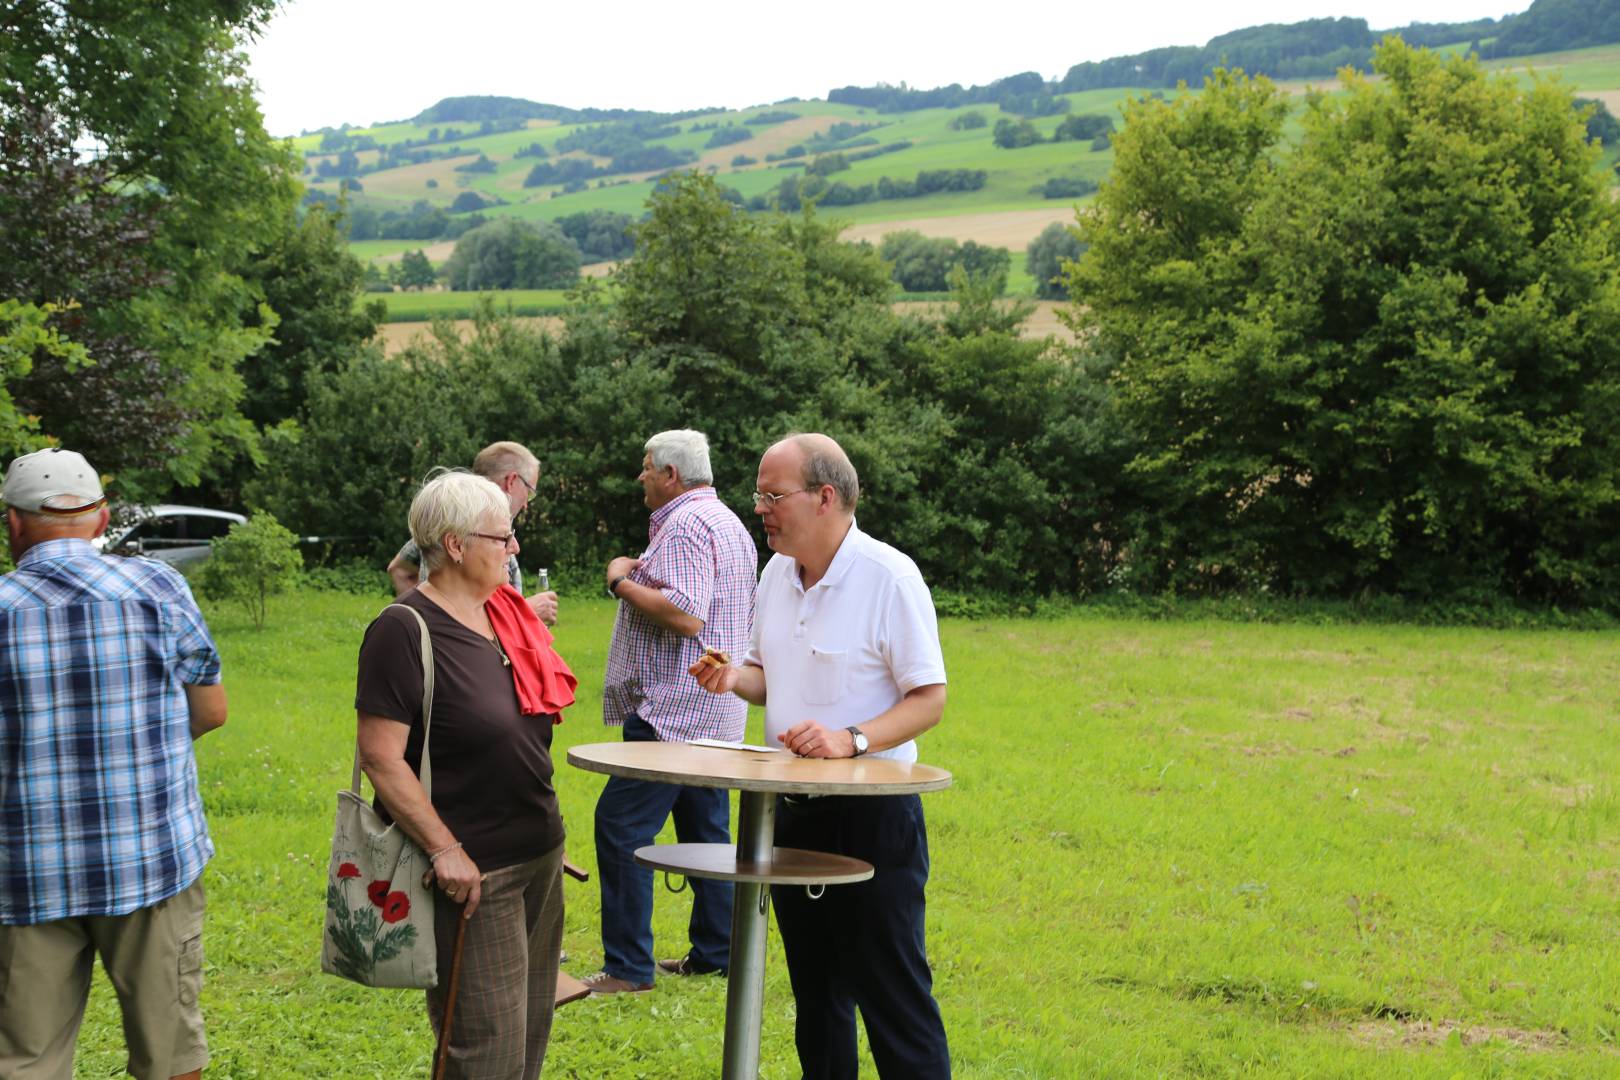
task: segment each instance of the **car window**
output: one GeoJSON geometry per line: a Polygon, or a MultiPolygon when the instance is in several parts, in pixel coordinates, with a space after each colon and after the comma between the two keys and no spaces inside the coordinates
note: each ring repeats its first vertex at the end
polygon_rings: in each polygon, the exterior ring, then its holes
{"type": "Polygon", "coordinates": [[[186,520],[185,525],[189,538],[202,541],[225,537],[233,523],[230,519],[204,516],[193,516],[186,520]]]}

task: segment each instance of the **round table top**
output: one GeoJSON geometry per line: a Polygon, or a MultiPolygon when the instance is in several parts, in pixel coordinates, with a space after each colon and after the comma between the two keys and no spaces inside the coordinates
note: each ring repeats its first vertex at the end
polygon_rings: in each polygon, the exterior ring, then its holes
{"type": "Polygon", "coordinates": [[[801,758],[786,751],[761,752],[667,742],[642,741],[587,744],[568,749],[567,762],[583,770],[642,780],[749,791],[803,794],[887,795],[937,791],[951,786],[951,773],[932,766],[871,757],[832,759],[801,758]]]}

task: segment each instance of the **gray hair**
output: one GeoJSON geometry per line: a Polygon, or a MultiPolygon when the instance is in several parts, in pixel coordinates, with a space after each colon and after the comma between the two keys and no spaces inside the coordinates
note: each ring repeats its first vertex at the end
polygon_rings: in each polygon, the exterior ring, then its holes
{"type": "Polygon", "coordinates": [[[838,495],[842,509],[853,514],[859,498],[859,480],[855,468],[842,448],[831,437],[821,434],[794,433],[783,439],[799,447],[804,456],[801,474],[805,488],[814,492],[824,485],[831,485],[838,495]]]}
{"type": "Polygon", "coordinates": [[[704,433],[689,429],[662,431],[648,439],[644,447],[654,467],[659,469],[673,465],[677,470],[685,488],[713,484],[713,475],[710,463],[708,441],[704,433]]]}
{"type": "Polygon", "coordinates": [[[482,477],[498,482],[508,473],[516,472],[521,475],[531,470],[538,471],[538,460],[528,448],[518,442],[502,441],[487,446],[477,454],[473,462],[472,471],[482,477]]]}
{"type": "Polygon", "coordinates": [[[412,502],[408,518],[412,538],[421,553],[423,569],[430,572],[443,566],[446,558],[444,539],[453,534],[464,542],[471,533],[479,531],[484,519],[494,513],[508,520],[511,507],[507,496],[493,481],[463,470],[449,470],[430,478],[418,492],[412,502]]]}

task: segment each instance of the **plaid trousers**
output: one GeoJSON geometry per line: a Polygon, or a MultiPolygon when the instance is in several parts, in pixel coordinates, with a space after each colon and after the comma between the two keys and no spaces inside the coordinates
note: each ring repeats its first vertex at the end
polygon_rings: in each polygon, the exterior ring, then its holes
{"type": "MultiPolygon", "coordinates": [[[[450,1080],[535,1080],[542,1071],[552,1022],[564,921],[562,870],[563,844],[538,859],[489,872],[483,884],[479,907],[467,926],[446,1074],[450,1080]]],[[[440,985],[426,992],[428,1011],[436,1042],[441,1028],[461,907],[439,894],[434,905],[440,985]]]]}

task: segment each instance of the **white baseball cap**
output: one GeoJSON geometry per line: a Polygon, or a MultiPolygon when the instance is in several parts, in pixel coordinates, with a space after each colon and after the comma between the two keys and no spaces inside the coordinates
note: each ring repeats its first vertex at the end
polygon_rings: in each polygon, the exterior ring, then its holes
{"type": "Polygon", "coordinates": [[[99,476],[80,453],[58,448],[49,448],[16,458],[10,464],[0,496],[7,505],[22,511],[60,515],[80,514],[96,508],[106,499],[99,476]]]}

